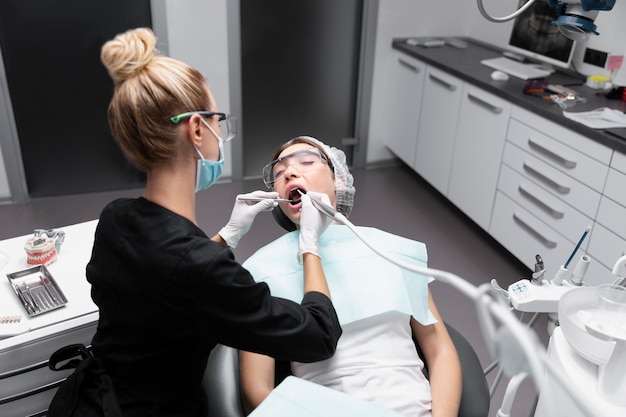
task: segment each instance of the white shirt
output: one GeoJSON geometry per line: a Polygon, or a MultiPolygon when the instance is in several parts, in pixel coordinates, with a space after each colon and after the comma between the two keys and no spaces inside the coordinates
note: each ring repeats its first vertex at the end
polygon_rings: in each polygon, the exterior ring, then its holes
{"type": "Polygon", "coordinates": [[[431,398],[430,385],[422,372],[424,364],[418,355],[412,337],[410,322],[410,316],[396,311],[391,311],[344,325],[335,355],[328,360],[312,363],[292,362],[292,371],[295,376],[341,391],[353,396],[394,410],[406,416],[419,417],[431,416],[431,398]]]}

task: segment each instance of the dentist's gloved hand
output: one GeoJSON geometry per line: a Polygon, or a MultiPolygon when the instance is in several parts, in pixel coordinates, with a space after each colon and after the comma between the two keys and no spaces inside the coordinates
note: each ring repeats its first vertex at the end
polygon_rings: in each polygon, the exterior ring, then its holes
{"type": "Polygon", "coordinates": [[[300,230],[298,254],[298,261],[302,264],[302,257],[304,253],[311,253],[321,258],[318,242],[319,237],[330,224],[332,219],[315,208],[312,204],[309,194],[319,198],[324,202],[331,205],[330,201],[327,195],[323,193],[310,192],[301,196],[302,205],[299,224],[300,230]]]}
{"type": "Polygon", "coordinates": [[[235,248],[241,239],[250,229],[257,214],[263,211],[271,211],[278,203],[270,199],[278,198],[278,192],[260,191],[255,191],[251,193],[238,195],[233,208],[230,219],[226,225],[218,233],[231,248],[235,248]],[[242,197],[269,198],[254,204],[238,199],[242,197]]]}

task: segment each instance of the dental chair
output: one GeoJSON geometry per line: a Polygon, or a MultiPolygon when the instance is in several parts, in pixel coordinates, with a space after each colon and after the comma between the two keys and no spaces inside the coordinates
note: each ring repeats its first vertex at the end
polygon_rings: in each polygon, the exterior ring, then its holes
{"type": "MultiPolygon", "coordinates": [[[[243,411],[239,382],[239,350],[218,344],[213,350],[208,362],[203,381],[209,404],[209,417],[243,417],[247,414],[243,411]]],[[[449,333],[457,351],[460,360],[462,371],[462,397],[458,417],[488,417],[490,403],[490,395],[487,380],[478,357],[469,342],[454,328],[446,324],[449,333]]],[[[277,361],[276,376],[276,385],[290,374],[289,364],[277,361]]]]}

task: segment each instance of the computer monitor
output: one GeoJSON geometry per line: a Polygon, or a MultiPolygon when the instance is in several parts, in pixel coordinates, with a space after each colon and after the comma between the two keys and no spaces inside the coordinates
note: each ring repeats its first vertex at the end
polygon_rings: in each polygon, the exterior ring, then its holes
{"type": "MultiPolygon", "coordinates": [[[[515,19],[508,45],[510,51],[559,67],[569,68],[574,49],[574,42],[561,34],[557,27],[550,23],[557,19],[555,9],[547,5],[546,0],[536,0],[532,6],[515,19]]],[[[518,6],[521,7],[528,0],[520,0],[518,6]]]]}

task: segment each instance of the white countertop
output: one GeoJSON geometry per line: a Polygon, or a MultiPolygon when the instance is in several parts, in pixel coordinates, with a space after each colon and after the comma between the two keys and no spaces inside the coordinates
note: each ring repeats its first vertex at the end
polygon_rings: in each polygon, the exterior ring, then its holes
{"type": "Polygon", "coordinates": [[[97,321],[98,317],[97,306],[92,302],[90,294],[91,286],[86,280],[85,269],[91,255],[95,230],[98,220],[94,220],[69,226],[54,228],[65,232],[65,238],[60,248],[56,261],[47,266],[50,273],[64,294],[68,301],[65,306],[30,318],[10,284],[6,275],[30,268],[26,261],[26,253],[24,249],[24,244],[33,234],[13,238],[0,241],[0,252],[9,257],[9,261],[0,271],[0,316],[22,315],[21,321],[26,328],[30,328],[27,332],[7,337],[0,338],[0,352],[14,347],[86,324],[97,321]]]}

